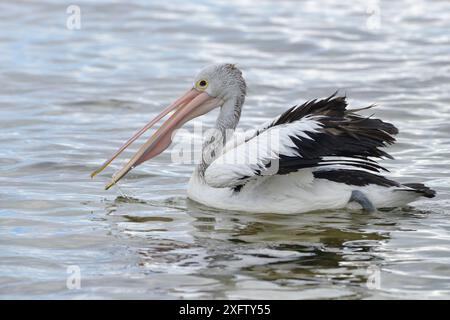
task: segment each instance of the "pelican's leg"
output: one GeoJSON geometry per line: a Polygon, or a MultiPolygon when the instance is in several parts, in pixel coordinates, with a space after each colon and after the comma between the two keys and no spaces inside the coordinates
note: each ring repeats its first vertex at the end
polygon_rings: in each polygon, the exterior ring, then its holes
{"type": "Polygon", "coordinates": [[[358,190],[353,190],[349,201],[350,202],[354,201],[355,202],[361,205],[364,210],[370,213],[376,211],[376,209],[372,202],[368,199],[364,193],[358,190]]]}

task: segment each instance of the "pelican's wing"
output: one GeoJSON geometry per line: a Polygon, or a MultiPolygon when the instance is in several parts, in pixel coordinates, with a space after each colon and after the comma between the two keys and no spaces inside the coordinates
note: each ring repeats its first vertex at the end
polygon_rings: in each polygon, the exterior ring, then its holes
{"type": "Polygon", "coordinates": [[[309,101],[300,106],[294,106],[272,121],[265,124],[260,128],[243,136],[232,146],[233,141],[226,146],[222,155],[213,161],[205,171],[205,179],[208,184],[214,187],[234,187],[243,185],[248,181],[264,175],[286,174],[306,168],[336,165],[342,165],[374,171],[386,170],[371,158],[392,158],[389,154],[379,149],[393,143],[396,139],[392,136],[399,132],[392,124],[368,117],[359,116],[356,112],[361,110],[346,110],[347,104],[345,98],[333,95],[326,99],[309,101]]]}

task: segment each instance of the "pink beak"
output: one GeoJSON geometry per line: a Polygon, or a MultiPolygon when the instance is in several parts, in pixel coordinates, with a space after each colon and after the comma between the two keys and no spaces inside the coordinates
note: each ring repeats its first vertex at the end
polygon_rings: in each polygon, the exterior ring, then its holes
{"type": "Polygon", "coordinates": [[[140,164],[158,155],[166,149],[171,143],[172,133],[177,129],[190,120],[206,113],[223,103],[221,99],[211,97],[205,92],[200,91],[196,89],[191,89],[165,109],[156,117],[141,129],[124,144],[120,148],[110,159],[104,162],[102,166],[91,174],[92,178],[104,169],[130,145],[144,133],[170,112],[176,110],[172,116],[165,122],[161,126],[136,153],[121,170],[116,173],[108,184],[105,189],[107,190],[121,179],[131,170],[140,164]]]}

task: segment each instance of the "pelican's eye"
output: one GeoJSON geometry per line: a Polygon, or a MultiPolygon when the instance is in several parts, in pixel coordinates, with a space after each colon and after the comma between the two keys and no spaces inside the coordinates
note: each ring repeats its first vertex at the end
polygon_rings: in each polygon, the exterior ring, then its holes
{"type": "Polygon", "coordinates": [[[197,89],[201,90],[205,90],[208,86],[208,81],[203,79],[198,81],[197,80],[196,87],[197,89]]]}

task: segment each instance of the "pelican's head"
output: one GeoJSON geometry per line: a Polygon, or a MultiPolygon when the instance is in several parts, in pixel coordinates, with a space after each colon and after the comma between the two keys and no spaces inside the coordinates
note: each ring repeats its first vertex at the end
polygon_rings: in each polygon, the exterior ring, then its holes
{"type": "Polygon", "coordinates": [[[105,168],[123,151],[133,142],[165,116],[172,111],[174,112],[136,153],[122,169],[114,175],[111,182],[105,187],[108,189],[122,178],[132,169],[142,163],[156,156],[166,149],[171,143],[172,133],[188,121],[205,114],[216,108],[231,104],[234,108],[239,107],[239,113],[246,91],[246,86],[240,70],[232,64],[216,64],[207,67],[200,71],[194,79],[193,87],[170,105],[126,142],[118,151],[97,170],[90,175],[93,177],[105,168]]]}
{"type": "Polygon", "coordinates": [[[223,103],[230,99],[233,99],[246,94],[246,86],[245,81],[242,76],[242,72],[233,64],[215,64],[206,67],[198,73],[194,80],[194,84],[193,85],[194,89],[207,93],[210,97],[219,98],[223,103]]]}

